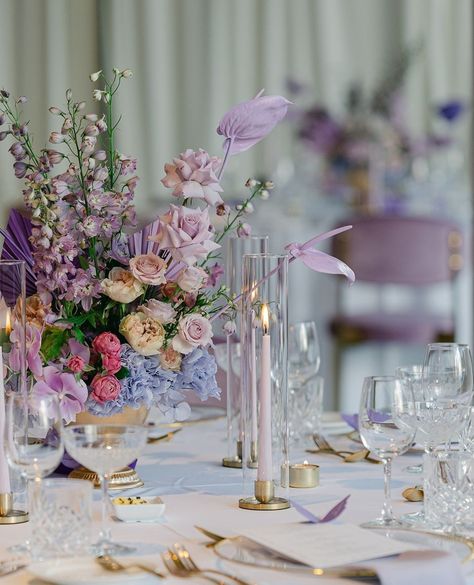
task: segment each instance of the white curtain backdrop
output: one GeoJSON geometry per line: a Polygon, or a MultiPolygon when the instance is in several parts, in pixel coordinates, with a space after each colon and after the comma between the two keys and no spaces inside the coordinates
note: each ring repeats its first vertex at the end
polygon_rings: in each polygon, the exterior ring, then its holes
{"type": "MultiPolygon", "coordinates": [[[[314,98],[340,109],[349,83],[357,81],[370,91],[405,45],[423,40],[424,49],[409,71],[405,88],[410,126],[417,133],[429,124],[429,108],[434,102],[454,96],[470,100],[471,74],[472,0],[239,0],[0,0],[0,85],[19,95],[29,95],[28,113],[37,146],[44,146],[54,120],[46,114],[48,105],[63,102],[65,89],[70,86],[78,97],[89,97],[92,89],[87,74],[100,68],[131,67],[135,78],[125,83],[117,105],[125,113],[118,146],[139,157],[140,184],[138,209],[145,217],[164,193],[159,181],[164,162],[187,147],[202,147],[218,155],[221,140],[214,132],[221,115],[232,105],[253,95],[264,86],[268,93],[284,93],[287,77],[305,82],[314,88],[314,98]]],[[[289,128],[282,128],[268,141],[232,161],[225,182],[232,193],[240,189],[244,178],[257,172],[271,172],[280,156],[288,151],[289,128]]],[[[5,210],[19,200],[20,186],[11,173],[11,160],[6,148],[0,148],[1,216],[5,218],[5,210]]]]}

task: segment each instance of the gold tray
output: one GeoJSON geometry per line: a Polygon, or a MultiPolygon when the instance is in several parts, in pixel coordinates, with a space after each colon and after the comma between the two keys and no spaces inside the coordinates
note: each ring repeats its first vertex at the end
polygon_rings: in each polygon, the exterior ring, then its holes
{"type": "MultiPolygon", "coordinates": [[[[110,490],[122,490],[132,488],[140,487],[144,485],[144,483],[138,475],[136,471],[129,467],[125,468],[112,474],[109,480],[108,486],[110,490]]],[[[97,473],[89,470],[86,468],[81,466],[71,471],[68,476],[69,478],[76,479],[87,480],[92,482],[95,488],[99,488],[100,485],[97,473]]]]}

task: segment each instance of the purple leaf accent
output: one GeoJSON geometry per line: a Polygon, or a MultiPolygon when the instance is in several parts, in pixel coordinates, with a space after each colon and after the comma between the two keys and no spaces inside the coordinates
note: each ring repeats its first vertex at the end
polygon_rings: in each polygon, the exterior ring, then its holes
{"type": "Polygon", "coordinates": [[[318,524],[319,523],[326,523],[331,521],[335,519],[340,516],[347,506],[347,502],[350,496],[349,495],[339,502],[332,508],[329,511],[322,519],[316,516],[306,508],[294,500],[291,500],[291,505],[310,523],[318,524]]]}
{"type": "Polygon", "coordinates": [[[347,506],[347,502],[350,496],[348,495],[331,509],[321,520],[321,523],[329,522],[335,519],[340,516],[347,506]]]}
{"type": "Polygon", "coordinates": [[[352,428],[357,431],[359,427],[359,419],[358,414],[341,414],[341,418],[352,428]]]}
{"type": "Polygon", "coordinates": [[[261,91],[256,97],[236,105],[225,114],[218,125],[217,133],[225,137],[224,148],[228,156],[247,150],[260,141],[285,117],[290,101],[281,96],[261,96],[261,91]]]}
{"type": "MultiPolygon", "coordinates": [[[[27,296],[31,296],[37,292],[36,283],[36,277],[33,270],[34,263],[31,245],[29,239],[31,235],[32,226],[30,220],[22,215],[19,211],[14,209],[10,211],[8,222],[5,229],[0,228],[0,233],[4,238],[1,256],[1,260],[22,260],[25,262],[26,274],[26,292],[27,296]]],[[[19,287],[19,283],[14,281],[8,282],[4,277],[2,294],[8,299],[13,300],[18,296],[19,287]]]]}

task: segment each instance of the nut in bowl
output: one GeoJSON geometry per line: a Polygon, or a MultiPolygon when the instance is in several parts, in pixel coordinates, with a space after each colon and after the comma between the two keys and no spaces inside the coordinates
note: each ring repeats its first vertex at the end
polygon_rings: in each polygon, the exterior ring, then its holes
{"type": "Polygon", "coordinates": [[[164,513],[165,509],[165,505],[159,496],[145,497],[136,496],[134,497],[117,497],[112,500],[115,516],[120,520],[124,522],[155,522],[159,520],[164,513]]]}

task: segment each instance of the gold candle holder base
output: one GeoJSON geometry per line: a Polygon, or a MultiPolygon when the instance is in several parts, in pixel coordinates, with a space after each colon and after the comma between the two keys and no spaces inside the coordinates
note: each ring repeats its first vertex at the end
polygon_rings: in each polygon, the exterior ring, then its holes
{"type": "MultiPolygon", "coordinates": [[[[140,487],[144,485],[144,483],[138,475],[136,471],[129,467],[125,468],[112,474],[109,479],[108,486],[109,490],[122,490],[132,488],[140,487]]],[[[74,479],[78,479],[91,481],[94,485],[94,488],[99,488],[100,484],[98,476],[96,472],[91,471],[84,467],[78,467],[69,473],[68,477],[74,479]]]]}
{"type": "Polygon", "coordinates": [[[237,440],[236,447],[236,455],[233,457],[229,457],[223,458],[222,463],[223,467],[236,468],[242,468],[242,442],[237,440]]]}
{"type": "Polygon", "coordinates": [[[29,521],[29,516],[27,512],[19,510],[12,509],[13,503],[13,495],[10,493],[2,493],[0,496],[0,525],[15,524],[23,523],[29,521]]]}
{"type": "Polygon", "coordinates": [[[288,500],[284,498],[274,496],[274,486],[273,481],[263,481],[257,480],[255,483],[255,497],[245,498],[239,500],[239,507],[243,509],[252,510],[262,510],[266,511],[277,510],[281,510],[289,508],[290,504],[288,500]]]}

